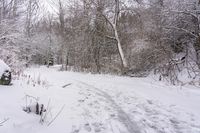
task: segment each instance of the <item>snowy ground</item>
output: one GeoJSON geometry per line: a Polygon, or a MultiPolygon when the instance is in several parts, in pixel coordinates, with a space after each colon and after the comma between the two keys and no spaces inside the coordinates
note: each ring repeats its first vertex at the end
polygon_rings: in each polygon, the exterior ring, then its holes
{"type": "Polygon", "coordinates": [[[26,70],[24,75],[21,75],[19,79],[14,80],[12,86],[0,86],[0,129],[0,133],[78,133],[200,133],[200,89],[189,86],[181,87],[169,86],[151,79],[119,77],[115,76],[86,74],[70,72],[64,72],[56,71],[57,67],[52,68],[40,67],[26,70]],[[39,103],[43,103],[46,107],[49,101],[48,113],[44,123],[40,124],[40,116],[26,113],[22,109],[26,104],[26,95],[30,95],[39,99],[39,103]],[[48,125],[51,121],[61,109],[63,106],[64,108],[52,124],[48,125]],[[8,119],[5,123],[1,123],[4,119],[8,119]]]}

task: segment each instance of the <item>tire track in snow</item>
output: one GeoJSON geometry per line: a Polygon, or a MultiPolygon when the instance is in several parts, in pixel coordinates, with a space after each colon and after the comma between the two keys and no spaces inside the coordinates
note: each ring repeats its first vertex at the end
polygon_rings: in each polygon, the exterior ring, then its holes
{"type": "Polygon", "coordinates": [[[100,90],[102,89],[97,88],[94,86],[84,82],[80,81],[77,82],[80,83],[85,86],[89,87],[91,91],[95,92],[100,96],[104,97],[105,98],[110,102],[112,107],[117,111],[119,121],[124,124],[124,125],[127,129],[129,133],[141,133],[141,132],[136,122],[135,122],[130,119],[128,114],[115,102],[109,94],[104,91],[100,90]]]}

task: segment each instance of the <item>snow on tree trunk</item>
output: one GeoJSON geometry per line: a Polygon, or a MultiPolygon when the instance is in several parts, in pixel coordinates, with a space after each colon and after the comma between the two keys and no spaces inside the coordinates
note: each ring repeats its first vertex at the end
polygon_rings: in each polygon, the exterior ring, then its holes
{"type": "Polygon", "coordinates": [[[123,51],[119,37],[117,30],[118,29],[114,26],[115,37],[117,41],[118,50],[120,55],[121,60],[122,62],[123,68],[127,68],[128,67],[126,59],[123,51]]]}

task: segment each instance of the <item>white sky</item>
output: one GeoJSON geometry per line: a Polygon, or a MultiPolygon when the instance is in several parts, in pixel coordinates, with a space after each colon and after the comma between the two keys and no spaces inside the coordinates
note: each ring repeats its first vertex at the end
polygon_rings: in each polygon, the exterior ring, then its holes
{"type": "MultiPolygon", "coordinates": [[[[40,2],[40,8],[41,6],[40,11],[41,18],[42,17],[48,16],[48,14],[50,14],[57,15],[59,11],[59,4],[58,6],[59,0],[39,0],[40,2]]],[[[75,2],[75,1],[77,2],[78,0],[60,0],[63,2],[61,3],[65,5],[63,6],[67,6],[68,5],[69,7],[69,4],[75,2]]],[[[135,5],[135,0],[121,0],[123,1],[129,5],[129,6],[134,5],[135,5]]],[[[146,1],[148,0],[143,0],[146,1]]]]}
{"type": "Polygon", "coordinates": [[[40,0],[40,5],[41,9],[40,9],[43,15],[44,13],[44,15],[50,13],[54,14],[55,12],[55,14],[58,13],[58,0],[40,0]]]}

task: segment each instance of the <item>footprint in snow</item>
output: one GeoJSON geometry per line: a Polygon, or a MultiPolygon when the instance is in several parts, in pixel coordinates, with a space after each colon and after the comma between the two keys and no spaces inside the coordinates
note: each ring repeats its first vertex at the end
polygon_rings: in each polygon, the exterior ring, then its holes
{"type": "Polygon", "coordinates": [[[89,132],[91,132],[92,129],[91,128],[89,123],[87,123],[84,125],[84,129],[89,132]]]}
{"type": "Polygon", "coordinates": [[[80,129],[81,128],[77,128],[74,124],[72,127],[72,129],[71,133],[79,133],[80,129]]]}
{"type": "Polygon", "coordinates": [[[98,133],[102,131],[103,130],[105,130],[105,128],[102,123],[94,122],[96,123],[92,123],[92,124],[94,128],[95,133],[98,133]]]}

